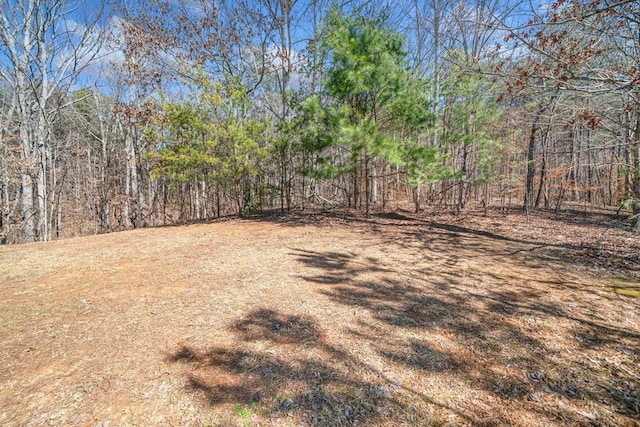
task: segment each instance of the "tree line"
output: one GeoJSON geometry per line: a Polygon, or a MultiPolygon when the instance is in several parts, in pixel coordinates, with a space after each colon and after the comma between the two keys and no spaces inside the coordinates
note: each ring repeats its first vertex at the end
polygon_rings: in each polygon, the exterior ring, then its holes
{"type": "Polygon", "coordinates": [[[560,209],[567,206],[612,207],[628,213],[632,225],[639,231],[640,195],[640,6],[635,1],[563,0],[541,6],[504,0],[405,0],[385,3],[362,0],[172,0],[130,1],[2,0],[0,36],[0,241],[6,243],[45,240],[279,209],[350,207],[366,213],[412,205],[417,212],[431,205],[459,212],[471,206],[516,206],[525,209],[560,209]]]}

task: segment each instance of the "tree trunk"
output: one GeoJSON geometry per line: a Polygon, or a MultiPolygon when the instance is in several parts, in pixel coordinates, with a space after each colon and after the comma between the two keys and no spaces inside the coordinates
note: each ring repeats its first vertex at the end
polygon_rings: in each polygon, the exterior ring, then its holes
{"type": "Polygon", "coordinates": [[[640,112],[637,112],[633,144],[632,146],[633,156],[633,163],[632,167],[634,176],[633,183],[633,203],[634,231],[640,232],[640,112]]]}
{"type": "Polygon", "coordinates": [[[35,225],[33,195],[33,184],[31,175],[27,173],[23,173],[21,177],[22,190],[21,199],[22,231],[21,236],[21,240],[27,241],[31,241],[35,240],[36,233],[35,232],[35,225]]]}
{"type": "Polygon", "coordinates": [[[372,161],[368,154],[365,154],[364,170],[365,186],[365,208],[366,218],[371,218],[371,186],[372,174],[370,170],[372,161]]]}
{"type": "Polygon", "coordinates": [[[377,162],[374,156],[371,160],[371,202],[375,205],[378,201],[378,189],[377,166],[377,162]]]}
{"type": "Polygon", "coordinates": [[[139,218],[137,214],[138,209],[137,204],[139,196],[139,183],[136,153],[134,145],[135,143],[133,133],[133,125],[127,126],[125,140],[126,160],[125,207],[124,205],[125,224],[127,228],[132,227],[137,228],[139,218]]]}
{"type": "Polygon", "coordinates": [[[537,115],[533,123],[530,131],[529,142],[527,153],[527,167],[526,182],[524,198],[524,208],[527,212],[532,207],[531,203],[533,188],[533,183],[536,169],[535,160],[535,146],[538,121],[539,115],[537,115]]]}
{"type": "MultiPolygon", "coordinates": [[[[546,184],[547,174],[547,162],[548,152],[547,145],[548,129],[547,129],[542,139],[542,155],[540,171],[540,180],[536,197],[534,205],[535,209],[539,209],[542,195],[546,184]]],[[[548,207],[546,202],[544,207],[548,207]]]]}
{"type": "Polygon", "coordinates": [[[47,151],[46,132],[44,124],[41,122],[38,127],[38,140],[37,144],[38,162],[37,185],[38,211],[38,224],[37,228],[40,241],[46,241],[50,240],[50,230],[48,218],[48,196],[47,167],[48,163],[47,158],[47,151]]]}
{"type": "Polygon", "coordinates": [[[524,198],[524,210],[528,212],[532,205],[534,190],[533,192],[534,179],[536,170],[535,157],[535,153],[536,135],[540,129],[540,120],[542,115],[549,107],[554,105],[559,93],[559,89],[555,89],[557,90],[551,95],[549,101],[545,104],[542,100],[538,104],[538,109],[532,123],[529,139],[529,144],[527,152],[527,167],[526,184],[524,198]]]}
{"type": "Polygon", "coordinates": [[[458,186],[458,199],[456,205],[456,210],[459,214],[466,204],[466,187],[465,182],[467,178],[468,169],[467,165],[469,153],[469,146],[465,143],[462,148],[463,149],[462,158],[461,173],[462,175],[459,181],[458,186]]]}

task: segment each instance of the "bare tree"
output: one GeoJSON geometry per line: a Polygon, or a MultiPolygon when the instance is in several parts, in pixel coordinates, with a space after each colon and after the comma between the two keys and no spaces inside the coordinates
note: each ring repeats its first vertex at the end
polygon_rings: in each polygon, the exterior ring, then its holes
{"type": "Polygon", "coordinates": [[[3,0],[0,15],[0,77],[15,98],[15,119],[20,145],[21,158],[24,162],[21,173],[21,193],[22,239],[27,240],[47,240],[51,238],[49,209],[51,201],[49,190],[48,174],[51,166],[51,126],[58,113],[68,101],[56,94],[66,94],[76,78],[97,53],[100,40],[96,33],[97,20],[82,24],[78,23],[80,2],[73,4],[63,0],[3,0]]]}
{"type": "Polygon", "coordinates": [[[0,244],[5,243],[12,240],[12,219],[19,200],[19,181],[15,180],[19,176],[20,158],[16,154],[17,145],[12,137],[14,129],[10,128],[16,105],[16,99],[10,91],[0,91],[0,244]]]}
{"type": "MultiPolygon", "coordinates": [[[[561,95],[573,101],[573,108],[566,110],[565,123],[576,129],[567,142],[572,153],[572,180],[577,183],[582,169],[586,169],[586,176],[582,179],[586,193],[585,202],[593,203],[595,190],[604,195],[603,169],[612,171],[615,165],[626,174],[626,203],[634,208],[636,229],[640,231],[640,223],[637,219],[640,212],[640,82],[638,77],[640,66],[640,7],[636,1],[621,1],[599,0],[587,3],[570,0],[555,2],[542,16],[532,11],[532,18],[529,23],[512,31],[511,38],[527,49],[530,54],[525,62],[514,68],[515,73],[510,80],[509,91],[513,92],[536,87],[539,82],[545,82],[561,95]],[[585,155],[584,168],[579,166],[579,160],[585,155]],[[607,166],[606,162],[618,162],[607,166]]],[[[610,189],[616,174],[612,172],[608,178],[610,189]]],[[[602,197],[611,200],[615,197],[602,197]]]]}

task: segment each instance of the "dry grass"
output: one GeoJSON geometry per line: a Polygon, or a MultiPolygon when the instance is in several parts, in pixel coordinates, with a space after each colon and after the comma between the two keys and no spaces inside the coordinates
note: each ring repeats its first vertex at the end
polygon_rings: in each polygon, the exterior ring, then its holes
{"type": "Polygon", "coordinates": [[[0,248],[0,425],[175,425],[304,425],[327,426],[367,425],[498,426],[625,426],[640,425],[640,303],[635,255],[640,248],[637,237],[620,227],[607,229],[604,221],[569,213],[559,219],[540,214],[527,221],[517,213],[457,218],[438,216],[415,218],[404,213],[384,215],[370,220],[352,216],[310,215],[227,221],[182,227],[150,229],[53,242],[0,248]]]}

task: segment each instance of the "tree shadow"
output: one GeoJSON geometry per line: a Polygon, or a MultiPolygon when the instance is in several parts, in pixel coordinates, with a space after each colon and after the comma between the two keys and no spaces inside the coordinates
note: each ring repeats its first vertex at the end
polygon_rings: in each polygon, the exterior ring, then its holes
{"type": "MultiPolygon", "coordinates": [[[[541,245],[534,240],[518,239],[483,230],[414,218],[407,214],[380,215],[372,220],[351,216],[347,218],[324,214],[300,221],[292,218],[286,225],[307,225],[343,221],[367,226],[374,236],[365,242],[324,250],[291,247],[287,256],[303,268],[296,278],[319,295],[315,305],[325,304],[329,318],[333,308],[362,313],[332,330],[333,338],[316,318],[299,314],[293,306],[288,314],[265,307],[248,313],[228,328],[236,340],[234,345],[200,349],[182,346],[167,359],[189,365],[188,386],[212,405],[256,403],[264,419],[281,419],[291,425],[446,425],[449,416],[462,425],[578,425],[637,425],[640,419],[639,393],[640,333],[637,327],[613,323],[614,316],[602,311],[619,306],[619,296],[571,279],[571,269],[580,265],[572,257],[580,248],[569,245],[541,245]],[[370,352],[345,347],[344,342],[354,343],[370,352]],[[398,376],[417,378],[414,383],[398,380],[398,376]],[[450,389],[436,383],[434,379],[454,384],[450,389]],[[337,330],[350,339],[334,338],[337,330]]],[[[640,309],[633,299],[627,316],[636,316],[640,309]]]]}
{"type": "Polygon", "coordinates": [[[315,226],[321,227],[326,226],[345,225],[357,219],[359,216],[356,212],[348,209],[333,209],[329,210],[323,209],[308,209],[304,211],[295,210],[284,212],[277,210],[266,211],[249,215],[241,216],[240,219],[247,221],[256,221],[272,223],[284,225],[292,227],[315,226]]]}
{"type": "Polygon", "coordinates": [[[629,214],[601,211],[587,211],[569,208],[557,211],[541,211],[540,214],[550,220],[568,224],[575,224],[577,223],[591,226],[605,230],[614,228],[618,228],[631,231],[632,225],[628,219],[629,214]]]}
{"type": "MultiPolygon", "coordinates": [[[[565,243],[554,243],[542,238],[531,235],[515,237],[482,228],[457,224],[448,216],[448,220],[441,216],[430,217],[411,213],[407,211],[396,211],[375,213],[372,218],[367,218],[356,212],[344,209],[340,210],[261,215],[254,216],[248,219],[277,223],[287,226],[333,226],[337,225],[367,227],[374,233],[381,233],[388,227],[404,229],[408,239],[420,238],[427,243],[431,240],[445,238],[453,241],[470,237],[486,238],[497,242],[512,243],[520,246],[512,253],[535,253],[536,257],[557,260],[570,265],[592,268],[597,266],[619,272],[620,276],[639,277],[640,265],[640,241],[625,242],[625,247],[614,247],[604,244],[599,239],[611,229],[622,230],[631,233],[631,229],[614,213],[591,212],[587,213],[575,210],[566,210],[553,213],[546,211],[537,211],[532,214],[544,220],[550,225],[554,223],[569,227],[579,224],[600,231],[602,236],[593,236],[585,241],[565,243]]],[[[504,212],[495,208],[490,210],[488,223],[492,221],[499,223],[504,222],[504,212]]],[[[527,221],[520,209],[509,214],[521,216],[513,220],[527,221]]],[[[548,233],[556,233],[557,229],[550,229],[548,233]]]]}
{"type": "Polygon", "coordinates": [[[323,341],[323,337],[322,332],[315,321],[308,318],[294,315],[285,317],[272,310],[266,309],[261,309],[252,312],[234,324],[233,329],[239,336],[241,340],[247,342],[265,340],[280,344],[317,345],[323,341]]]}
{"type": "MultiPolygon", "coordinates": [[[[184,344],[166,357],[168,362],[189,364],[190,368],[187,378],[187,388],[203,397],[206,403],[215,406],[226,404],[249,405],[267,419],[284,419],[290,423],[317,426],[336,426],[380,424],[390,422],[405,423],[412,419],[422,425],[436,425],[438,420],[418,407],[394,396],[382,375],[367,375],[376,370],[340,348],[328,344],[316,319],[299,315],[287,315],[268,309],[257,309],[234,323],[230,330],[238,340],[233,347],[214,347],[200,350],[184,344]]],[[[417,343],[414,347],[416,360],[405,359],[407,363],[427,363],[428,358],[435,356],[417,343]]],[[[429,398],[414,391],[416,397],[430,402],[429,398]]],[[[397,356],[400,361],[404,356],[397,356]]]]}
{"type": "MultiPolygon", "coordinates": [[[[373,344],[376,352],[390,364],[421,372],[443,372],[463,380],[471,390],[482,390],[544,422],[561,422],[578,425],[619,425],[620,420],[632,425],[640,420],[640,394],[637,389],[640,378],[637,368],[640,357],[640,332],[606,323],[606,317],[599,319],[589,304],[565,303],[545,292],[546,281],[536,282],[535,272],[526,284],[507,268],[488,275],[496,287],[487,287],[485,274],[467,266],[463,274],[451,270],[472,257],[489,257],[506,262],[511,252],[480,247],[464,249],[465,240],[458,236],[459,241],[435,242],[422,250],[437,251],[444,268],[437,269],[428,263],[438,261],[438,256],[417,266],[409,258],[404,265],[378,265],[377,259],[352,253],[293,250],[298,262],[307,267],[300,279],[319,287],[316,291],[336,304],[365,310],[374,322],[350,328],[350,333],[373,344]],[[455,351],[443,351],[429,342],[445,339],[455,351]],[[568,402],[558,407],[557,401],[568,402]]],[[[381,243],[390,253],[416,247],[416,239],[389,239],[381,243]]],[[[482,425],[481,411],[476,406],[455,404],[463,407],[460,413],[482,425]]],[[[579,300],[591,292],[584,289],[557,289],[559,293],[579,300]]],[[[498,417],[509,418],[500,408],[494,408],[498,417]]],[[[597,297],[613,302],[593,292],[592,301],[597,297]]]]}

